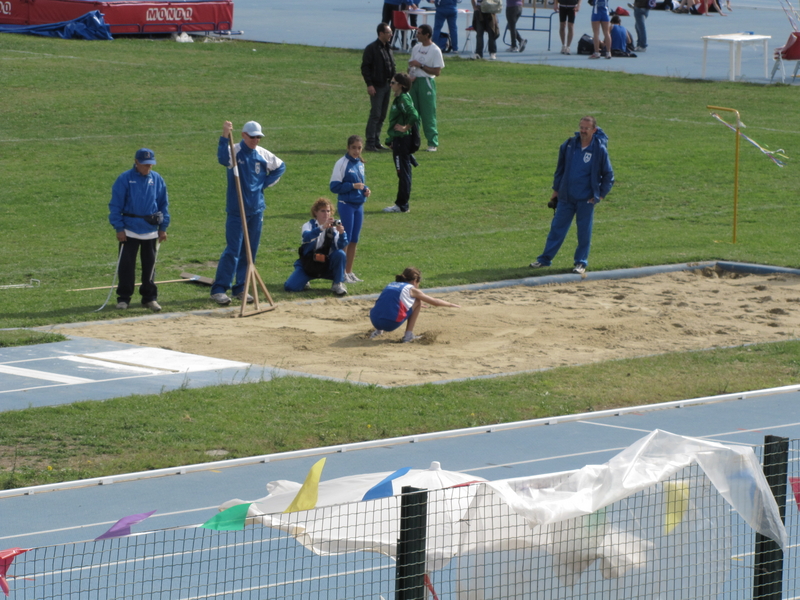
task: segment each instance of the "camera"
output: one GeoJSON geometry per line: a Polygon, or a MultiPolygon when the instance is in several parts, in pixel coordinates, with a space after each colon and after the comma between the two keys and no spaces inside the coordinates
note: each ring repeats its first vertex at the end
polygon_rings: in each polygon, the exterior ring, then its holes
{"type": "Polygon", "coordinates": [[[342,224],[341,220],[337,219],[336,218],[333,222],[333,226],[338,226],[342,225],[342,224]]]}

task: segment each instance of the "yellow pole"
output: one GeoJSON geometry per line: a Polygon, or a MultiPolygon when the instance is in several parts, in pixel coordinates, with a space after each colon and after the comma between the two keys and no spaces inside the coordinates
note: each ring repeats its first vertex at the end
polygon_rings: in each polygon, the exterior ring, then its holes
{"type": "Polygon", "coordinates": [[[740,131],[741,123],[739,111],[734,109],[707,105],[707,109],[713,110],[726,111],[735,113],[736,119],[735,161],[734,178],[734,198],[733,221],[733,243],[735,244],[737,240],[737,228],[738,206],[738,187],[739,165],[740,137],[740,131]]]}

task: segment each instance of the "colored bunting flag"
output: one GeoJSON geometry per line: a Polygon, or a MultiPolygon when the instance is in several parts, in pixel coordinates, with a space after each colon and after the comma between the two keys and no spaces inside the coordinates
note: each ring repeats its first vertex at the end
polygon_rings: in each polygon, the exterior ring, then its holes
{"type": "Polygon", "coordinates": [[[362,501],[372,500],[382,498],[394,496],[392,481],[408,473],[411,467],[405,467],[396,471],[388,476],[365,493],[362,499],[362,501]]]}
{"type": "Polygon", "coordinates": [[[115,523],[110,529],[100,536],[94,539],[96,541],[112,538],[127,536],[131,534],[131,526],[140,523],[156,512],[156,509],[147,513],[143,513],[124,517],[115,523]]]}
{"type": "Polygon", "coordinates": [[[247,515],[251,503],[245,503],[234,506],[219,513],[201,525],[199,527],[217,531],[240,531],[244,529],[247,515]]]}
{"type": "Polygon", "coordinates": [[[318,487],[322,471],[327,458],[323,458],[312,466],[307,476],[303,485],[284,513],[289,513],[313,509],[316,505],[318,500],[318,487]]]}
{"type": "Polygon", "coordinates": [[[665,494],[665,506],[664,529],[665,535],[670,534],[684,519],[688,510],[689,504],[689,483],[686,481],[679,481],[675,482],[665,481],[663,487],[665,494]]]}
{"type": "Polygon", "coordinates": [[[16,547],[0,551],[0,587],[7,597],[10,593],[10,589],[6,580],[6,574],[13,561],[16,556],[26,552],[29,550],[16,547]]]}
{"type": "Polygon", "coordinates": [[[800,478],[796,477],[789,477],[789,481],[792,489],[798,510],[800,510],[800,478]]]}

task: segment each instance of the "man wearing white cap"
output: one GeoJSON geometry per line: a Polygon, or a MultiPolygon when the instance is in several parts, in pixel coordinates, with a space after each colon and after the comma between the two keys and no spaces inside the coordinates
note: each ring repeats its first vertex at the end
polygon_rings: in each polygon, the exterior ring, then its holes
{"type": "MultiPolygon", "coordinates": [[[[263,192],[266,188],[274,186],[286,170],[283,161],[267,150],[258,145],[263,135],[260,124],[250,120],[243,126],[242,141],[234,146],[234,157],[238,171],[252,256],[255,262],[262,229],[263,213],[266,207],[263,192]]],[[[233,128],[231,121],[225,121],[218,147],[218,161],[227,168],[227,196],[226,247],[220,258],[214,282],[211,289],[211,299],[221,305],[228,305],[231,301],[226,292],[230,288],[234,297],[244,302],[244,288],[247,272],[247,255],[243,242],[244,238],[233,166],[228,139],[233,128]]],[[[246,302],[252,302],[252,297],[248,295],[246,302]]]]}
{"type": "Polygon", "coordinates": [[[112,186],[112,193],[109,205],[109,222],[114,227],[119,245],[117,303],[116,308],[122,310],[129,308],[135,288],[137,254],[141,256],[142,284],[139,290],[143,306],[155,312],[162,311],[157,301],[157,288],[154,279],[157,245],[167,239],[166,231],[170,223],[167,188],[163,178],[151,168],[156,162],[154,152],[146,147],[136,151],[134,167],[120,175],[112,186]]]}

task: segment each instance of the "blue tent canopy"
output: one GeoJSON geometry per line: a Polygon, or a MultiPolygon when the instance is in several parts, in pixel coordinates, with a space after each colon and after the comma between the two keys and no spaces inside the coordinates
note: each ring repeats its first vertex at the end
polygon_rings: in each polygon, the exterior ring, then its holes
{"type": "Polygon", "coordinates": [[[0,25],[0,33],[13,33],[35,35],[50,37],[57,37],[65,39],[106,40],[113,40],[109,27],[105,22],[102,14],[98,11],[91,11],[76,19],[55,23],[36,25],[0,25]]]}

